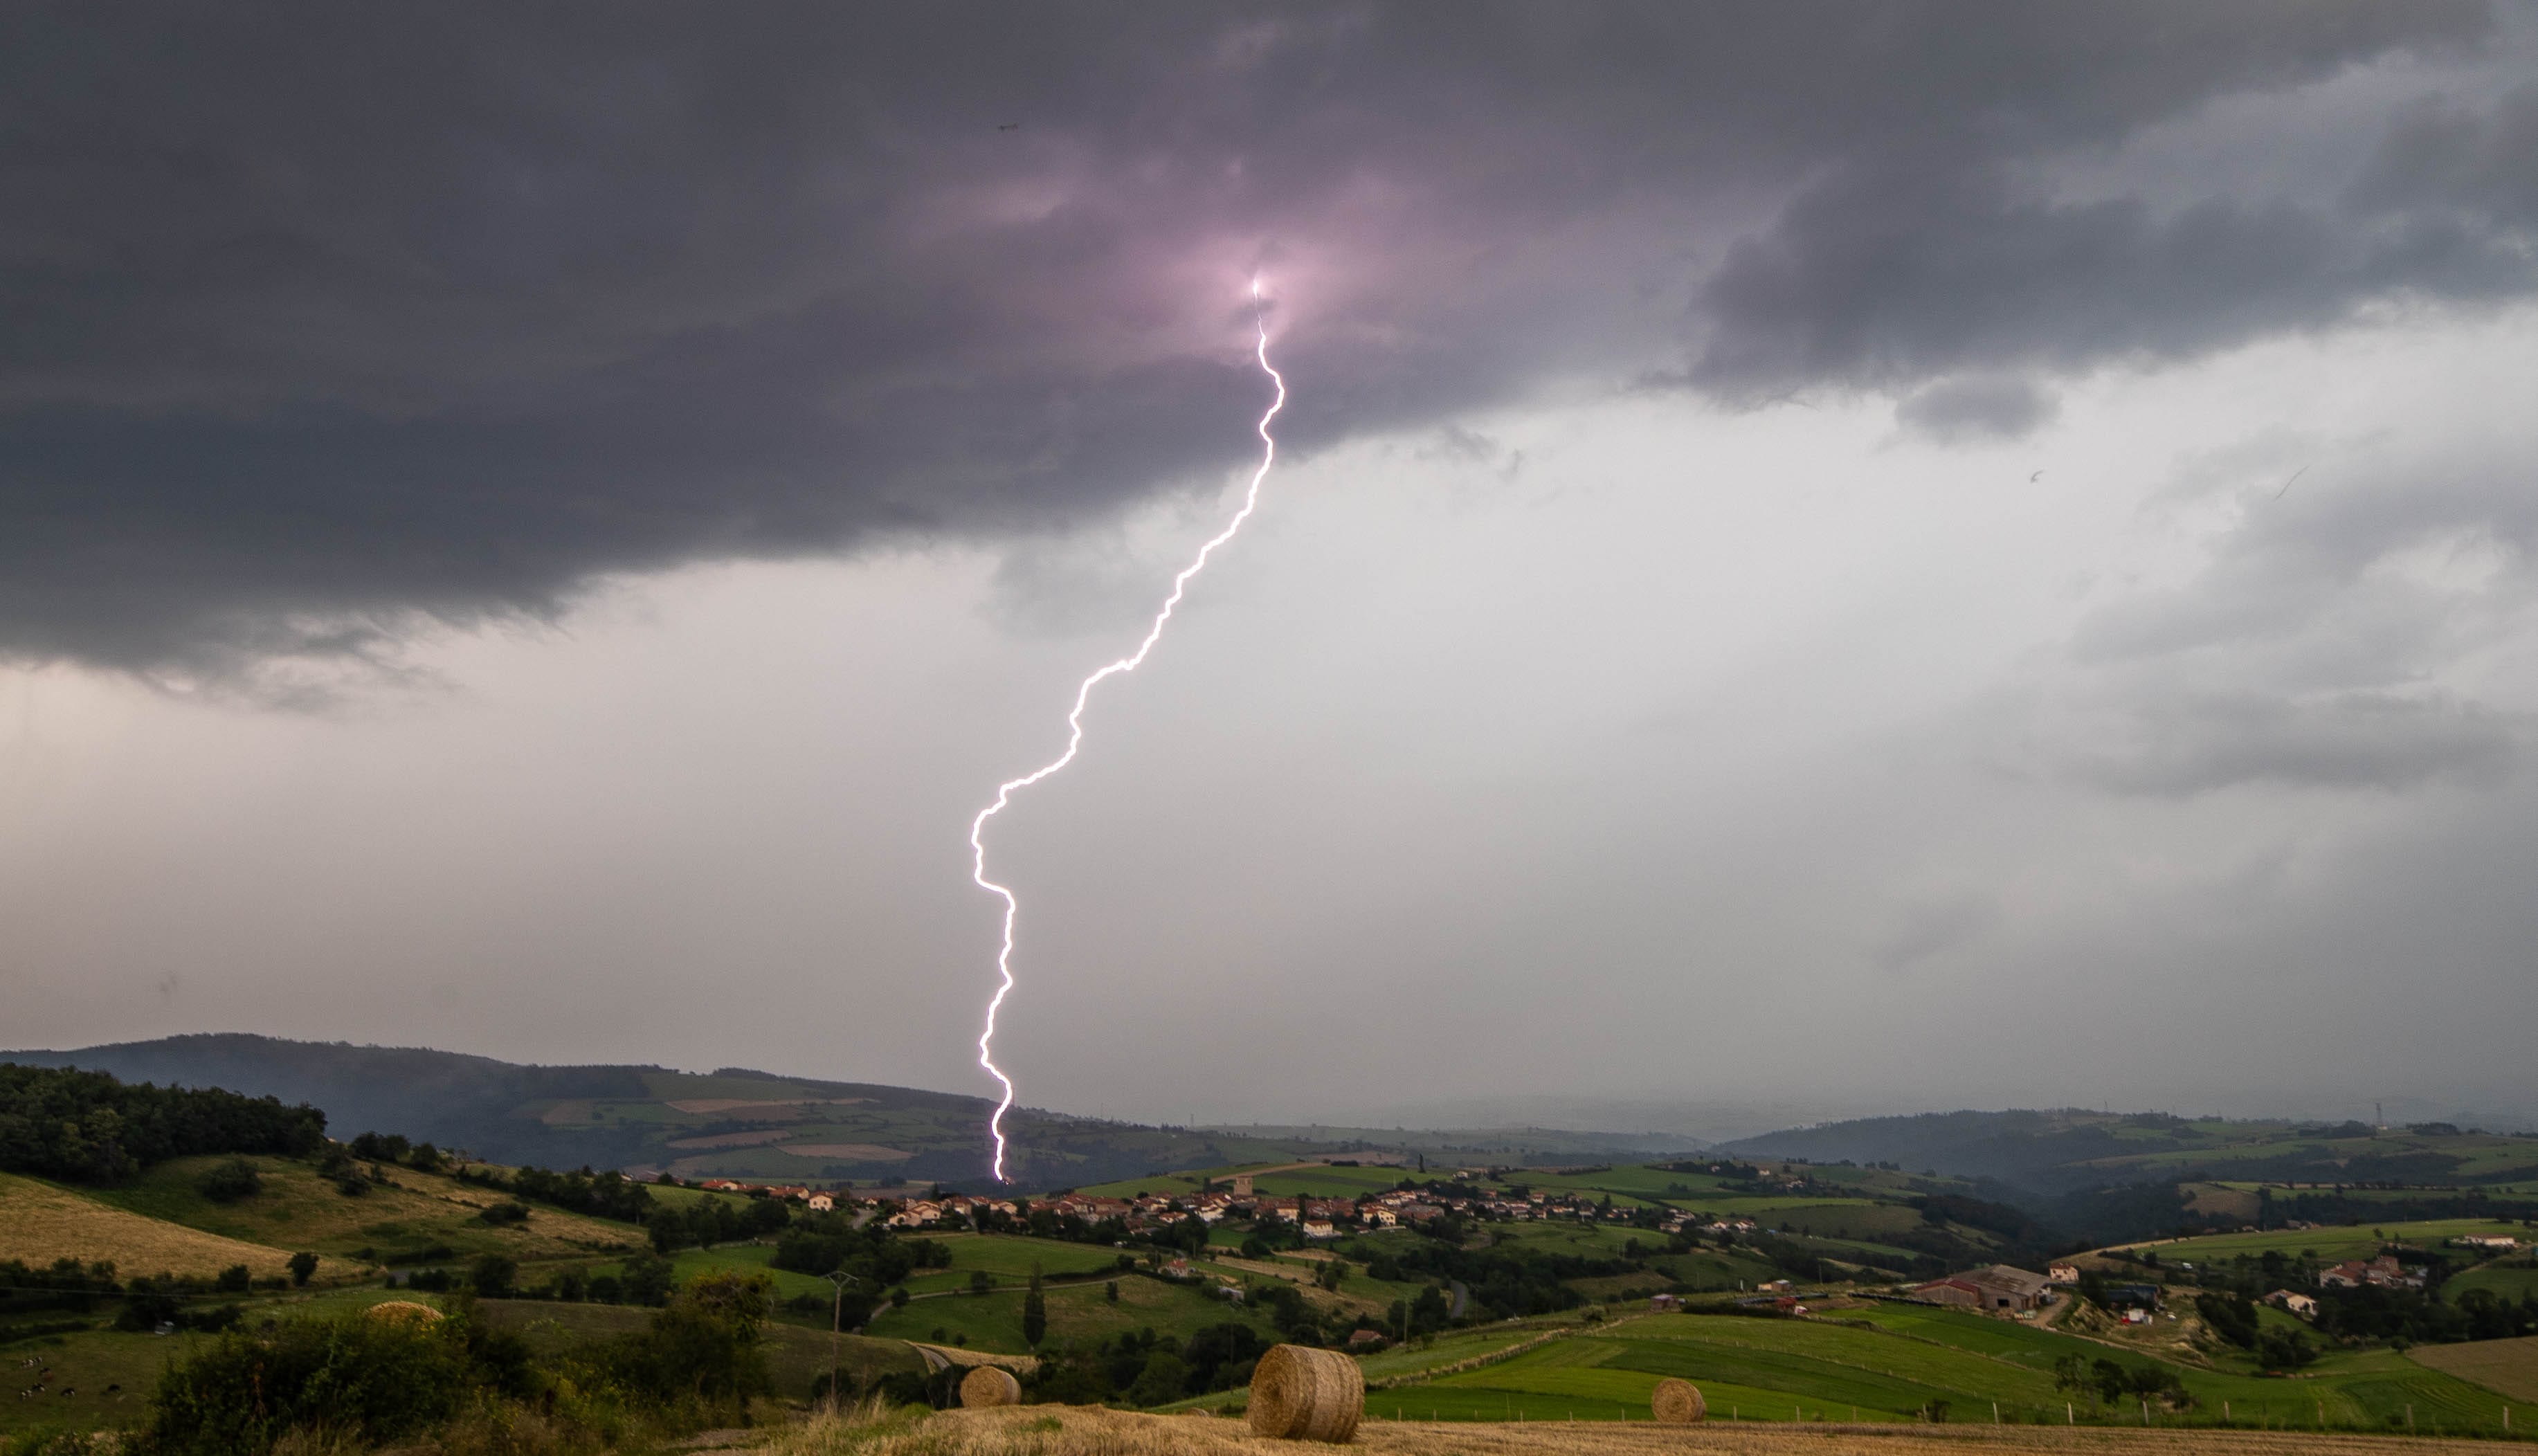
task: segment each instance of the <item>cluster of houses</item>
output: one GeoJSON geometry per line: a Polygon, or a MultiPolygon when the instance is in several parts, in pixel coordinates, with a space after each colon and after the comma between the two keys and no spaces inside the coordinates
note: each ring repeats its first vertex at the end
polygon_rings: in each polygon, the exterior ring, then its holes
{"type": "Polygon", "coordinates": [[[2403,1266],[2394,1255],[2382,1254],[2367,1262],[2347,1261],[2319,1271],[2315,1278],[2319,1287],[2353,1289],[2371,1287],[2421,1289],[2426,1285],[2427,1270],[2419,1266],[2403,1266]]]}
{"type": "MultiPolygon", "coordinates": [[[[886,1226],[907,1229],[974,1226],[983,1214],[1021,1220],[1041,1212],[1097,1224],[1115,1220],[1131,1232],[1169,1226],[1192,1218],[1211,1225],[1226,1218],[1274,1219],[1297,1225],[1307,1240],[1333,1239],[1353,1231],[1420,1224],[1458,1211],[1493,1219],[1515,1221],[1551,1219],[1628,1222],[1633,1213],[1570,1195],[1486,1193],[1434,1185],[1421,1191],[1389,1190],[1355,1198],[1269,1195],[1220,1189],[1181,1195],[1143,1194],[1129,1199],[1069,1192],[1043,1199],[975,1198],[963,1195],[884,1197],[872,1201],[886,1226]]],[[[699,1185],[706,1189],[792,1199],[819,1211],[850,1206],[853,1201],[842,1195],[713,1178],[699,1185]]],[[[1753,1220],[1702,1220],[1698,1215],[1678,1214],[1662,1226],[1669,1232],[1688,1229],[1723,1237],[1759,1231],[1753,1220]]]]}
{"type": "Polygon", "coordinates": [[[797,1185],[769,1185],[748,1184],[716,1177],[695,1185],[706,1191],[729,1192],[802,1203],[812,1212],[829,1212],[850,1201],[841,1196],[797,1185]]]}

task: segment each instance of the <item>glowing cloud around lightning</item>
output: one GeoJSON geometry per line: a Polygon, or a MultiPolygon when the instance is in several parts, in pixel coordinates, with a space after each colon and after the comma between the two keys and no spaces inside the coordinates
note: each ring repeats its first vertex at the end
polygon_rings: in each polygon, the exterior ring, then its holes
{"type": "MultiPolygon", "coordinates": [[[[984,1026],[978,1041],[980,1066],[1002,1086],[1002,1096],[988,1127],[995,1143],[993,1174],[1003,1182],[1007,1145],[1000,1123],[1016,1098],[1013,1083],[991,1058],[998,1011],[1016,983],[1011,967],[1019,903],[1011,889],[986,878],[983,832],[989,820],[1007,808],[1015,792],[1057,773],[1076,758],[1084,738],[1083,718],[1093,690],[1109,677],[1136,671],[1157,644],[1189,583],[1207,564],[1213,554],[1237,533],[1257,505],[1260,489],[1275,460],[1275,441],[1269,428],[1287,401],[1284,379],[1268,360],[1265,312],[1255,308],[1256,361],[1275,388],[1273,400],[1255,428],[1264,449],[1239,508],[1220,532],[1201,547],[1194,560],[1173,578],[1171,589],[1135,651],[1100,668],[1081,682],[1068,721],[1069,735],[1065,751],[1046,765],[1000,785],[994,801],[974,818],[970,833],[974,883],[1003,899],[1002,941],[997,962],[1000,981],[986,1008],[984,1026]]],[[[1261,297],[1261,284],[1254,278],[1249,291],[1256,305],[1261,297]]]]}

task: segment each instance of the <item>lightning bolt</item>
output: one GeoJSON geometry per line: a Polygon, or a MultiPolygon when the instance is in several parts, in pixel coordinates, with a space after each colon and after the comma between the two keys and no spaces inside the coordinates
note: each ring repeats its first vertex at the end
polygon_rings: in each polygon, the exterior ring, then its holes
{"type": "Polygon", "coordinates": [[[1240,506],[1222,530],[1199,549],[1194,560],[1173,578],[1171,589],[1135,651],[1104,665],[1081,682],[1068,719],[1069,735],[1065,751],[1045,765],[1000,785],[993,802],[976,815],[969,833],[975,884],[1003,899],[1002,942],[997,961],[1000,983],[988,1003],[979,1042],[978,1064],[1002,1086],[1002,1097],[988,1125],[995,1144],[993,1171],[998,1181],[1005,1181],[1006,1139],[1000,1124],[1015,1100],[1014,1083],[994,1062],[991,1052],[998,1013],[1016,983],[1011,967],[1019,904],[1013,890],[987,878],[983,832],[989,821],[1009,806],[1015,793],[1062,770],[1076,758],[1084,738],[1083,718],[1093,691],[1108,678],[1136,671],[1156,646],[1183,596],[1187,583],[1204,569],[1214,553],[1234,538],[1256,508],[1261,487],[1275,461],[1275,442],[1270,427],[1287,402],[1285,379],[1269,362],[1261,282],[1255,277],[1249,290],[1255,303],[1256,361],[1275,388],[1274,398],[1255,428],[1264,449],[1240,506]]]}

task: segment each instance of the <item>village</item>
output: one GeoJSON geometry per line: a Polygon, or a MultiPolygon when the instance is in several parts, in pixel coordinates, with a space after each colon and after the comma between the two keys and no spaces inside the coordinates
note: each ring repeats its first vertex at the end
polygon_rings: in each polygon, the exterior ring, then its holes
{"type": "Polygon", "coordinates": [[[817,1190],[803,1185],[762,1185],[715,1177],[692,1185],[706,1191],[796,1201],[815,1213],[862,1207],[887,1227],[910,1231],[1070,1227],[1070,1221],[1088,1231],[1111,1228],[1118,1236],[1148,1234],[1194,1221],[1211,1227],[1227,1219],[1291,1225],[1307,1241],[1334,1240],[1362,1230],[1419,1226],[1452,1215],[1494,1222],[1556,1220],[1639,1225],[1659,1233],[1696,1232],[1721,1238],[1752,1235],[1761,1229],[1752,1219],[1704,1219],[1694,1213],[1673,1213],[1660,1218],[1602,1199],[1556,1193],[1492,1191],[1457,1177],[1351,1198],[1256,1194],[1247,1175],[1228,1178],[1229,1187],[1176,1196],[1146,1194],[1125,1198],[1066,1192],[1038,1199],[974,1197],[935,1189],[924,1195],[879,1194],[859,1202],[844,1190],[817,1190]]]}

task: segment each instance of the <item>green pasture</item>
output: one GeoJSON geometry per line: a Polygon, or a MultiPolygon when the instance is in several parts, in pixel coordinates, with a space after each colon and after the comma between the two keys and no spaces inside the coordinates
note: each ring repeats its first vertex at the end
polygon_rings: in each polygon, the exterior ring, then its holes
{"type": "Polygon", "coordinates": [[[190,1333],[165,1337],[95,1330],[0,1344],[0,1373],[6,1374],[6,1399],[0,1399],[0,1434],[49,1426],[88,1429],[134,1426],[146,1421],[149,1398],[167,1364],[212,1337],[190,1333]],[[48,1368],[53,1378],[39,1387],[36,1376],[48,1368]],[[38,1387],[43,1393],[21,1399],[19,1391],[38,1387]],[[21,1367],[21,1360],[38,1358],[38,1367],[21,1367]]]}
{"type": "MultiPolygon", "coordinates": [[[[1648,1396],[1658,1378],[1677,1375],[1701,1386],[1714,1418],[1756,1421],[1836,1420],[1907,1421],[1935,1401],[1945,1401],[1956,1421],[1987,1421],[1996,1401],[2005,1421],[2063,1423],[2068,1405],[2081,1420],[2125,1424],[2140,1419],[2137,1403],[2110,1407],[2055,1388],[2051,1363],[2060,1355],[2115,1358],[2132,1367],[2159,1361],[2084,1340],[1974,1314],[1885,1305],[1861,1319],[1771,1320],[1719,1315],[1659,1315],[1587,1331],[1490,1366],[1369,1396],[1370,1413],[1404,1418],[1505,1421],[1646,1419],[1648,1396]]],[[[2331,1353],[2299,1381],[2195,1367],[2174,1367],[2199,1404],[2187,1413],[2151,1412],[2158,1424],[2311,1425],[2322,1420],[2335,1428],[2404,1429],[2409,1409],[2421,1432],[2498,1432],[2503,1398],[2386,1350],[2331,1353]]]]}
{"type": "Polygon", "coordinates": [[[1537,1337],[1549,1330],[1575,1327],[1579,1322],[1571,1315],[1509,1321],[1479,1328],[1436,1335],[1362,1357],[1361,1364],[1369,1381],[1418,1373],[1485,1356],[1537,1337]]]}
{"type": "MultiPolygon", "coordinates": [[[[813,1380],[830,1370],[833,1357],[839,1369],[865,1385],[882,1374],[922,1368],[921,1358],[903,1344],[776,1322],[765,1326],[763,1336],[769,1368],[779,1395],[790,1400],[808,1397],[813,1380]]],[[[490,1324],[519,1332],[542,1354],[555,1355],[594,1340],[643,1329],[652,1312],[638,1307],[491,1299],[478,1305],[490,1324]]]]}
{"type": "MultiPolygon", "coordinates": [[[[1119,1301],[1107,1300],[1104,1282],[1049,1287],[1044,1291],[1050,1343],[1091,1343],[1147,1328],[1176,1341],[1221,1322],[1246,1323],[1265,1335],[1273,1335],[1265,1321],[1253,1313],[1205,1292],[1198,1285],[1170,1283],[1137,1274],[1118,1277],[1119,1301]]],[[[984,1295],[950,1293],[912,1299],[905,1307],[877,1309],[866,1327],[872,1337],[933,1342],[938,1327],[946,1340],[963,1335],[968,1348],[1005,1353],[1026,1353],[1021,1327],[1024,1290],[1010,1286],[984,1295]]]]}
{"type": "Polygon", "coordinates": [[[1396,1188],[1405,1176],[1414,1176],[1409,1169],[1389,1166],[1322,1167],[1259,1174],[1253,1180],[1254,1192],[1266,1196],[1358,1197],[1396,1188]]]}
{"type": "Polygon", "coordinates": [[[1035,1264],[1046,1276],[1087,1274],[1115,1269],[1118,1251],[1109,1247],[1015,1235],[970,1233],[922,1235],[946,1247],[952,1261],[950,1269],[930,1269],[911,1274],[905,1285],[913,1292],[968,1289],[972,1271],[985,1271],[1000,1287],[1025,1285],[1035,1264]]]}
{"type": "MultiPolygon", "coordinates": [[[[146,1420],[148,1400],[164,1370],[219,1337],[190,1331],[164,1336],[104,1330],[112,1305],[98,1315],[99,1329],[0,1342],[0,1374],[17,1378],[0,1382],[8,1397],[0,1400],[0,1434],[49,1426],[90,1429],[131,1426],[146,1420]],[[19,1390],[37,1388],[44,1393],[20,1399],[19,1390]],[[53,1377],[39,1385],[36,1377],[46,1369],[53,1377]],[[20,1363],[32,1357],[40,1363],[31,1368],[20,1363]]],[[[252,1320],[332,1317],[352,1313],[381,1301],[414,1297],[405,1292],[372,1287],[245,1298],[223,1297],[199,1302],[241,1303],[252,1320]]]]}
{"type": "Polygon", "coordinates": [[[2524,1256],[2468,1270],[2452,1276],[2442,1287],[2442,1297],[2446,1302],[2455,1303],[2459,1295],[2470,1290],[2484,1289],[2503,1298],[2515,1302],[2538,1293],[2538,1266],[2533,1266],[2524,1256]]]}
{"type": "Polygon", "coordinates": [[[683,1250],[671,1256],[674,1276],[682,1284],[702,1275],[722,1273],[763,1274],[770,1279],[779,1301],[807,1293],[827,1299],[834,1294],[834,1286],[824,1278],[771,1267],[774,1250],[770,1244],[729,1244],[711,1248],[683,1250]]]}
{"type": "Polygon", "coordinates": [[[1614,1224],[1590,1224],[1562,1220],[1544,1220],[1487,1226],[1494,1246],[1514,1246],[1581,1257],[1621,1258],[1630,1244],[1636,1240],[1642,1253],[1659,1253],[1667,1246],[1665,1233],[1614,1224]]]}
{"type": "Polygon", "coordinates": [[[1223,1170],[1190,1170],[1177,1172],[1150,1174],[1131,1179],[1084,1187],[1076,1190],[1085,1196],[1127,1199],[1149,1194],[1157,1194],[1169,1197],[1183,1197],[1196,1193],[1210,1178],[1228,1176],[1223,1170]]]}
{"type": "Polygon", "coordinates": [[[1766,1261],[1712,1250],[1703,1250],[1683,1255],[1659,1255],[1650,1260],[1651,1266],[1691,1291],[1715,1291],[1748,1289],[1780,1277],[1777,1268],[1766,1261]]]}
{"type": "Polygon", "coordinates": [[[2470,1234],[2504,1234],[2525,1238],[2527,1230],[2513,1221],[2464,1219],[2362,1225],[2344,1225],[2202,1235],[2179,1240],[2122,1246],[2143,1253],[2156,1253],[2163,1265],[2218,1263],[2241,1255],[2257,1258],[2270,1249],[2294,1257],[2307,1252],[2324,1261],[2364,1260],[2376,1254],[2383,1243],[2402,1243],[2438,1252],[2449,1237],[2470,1234]]]}

